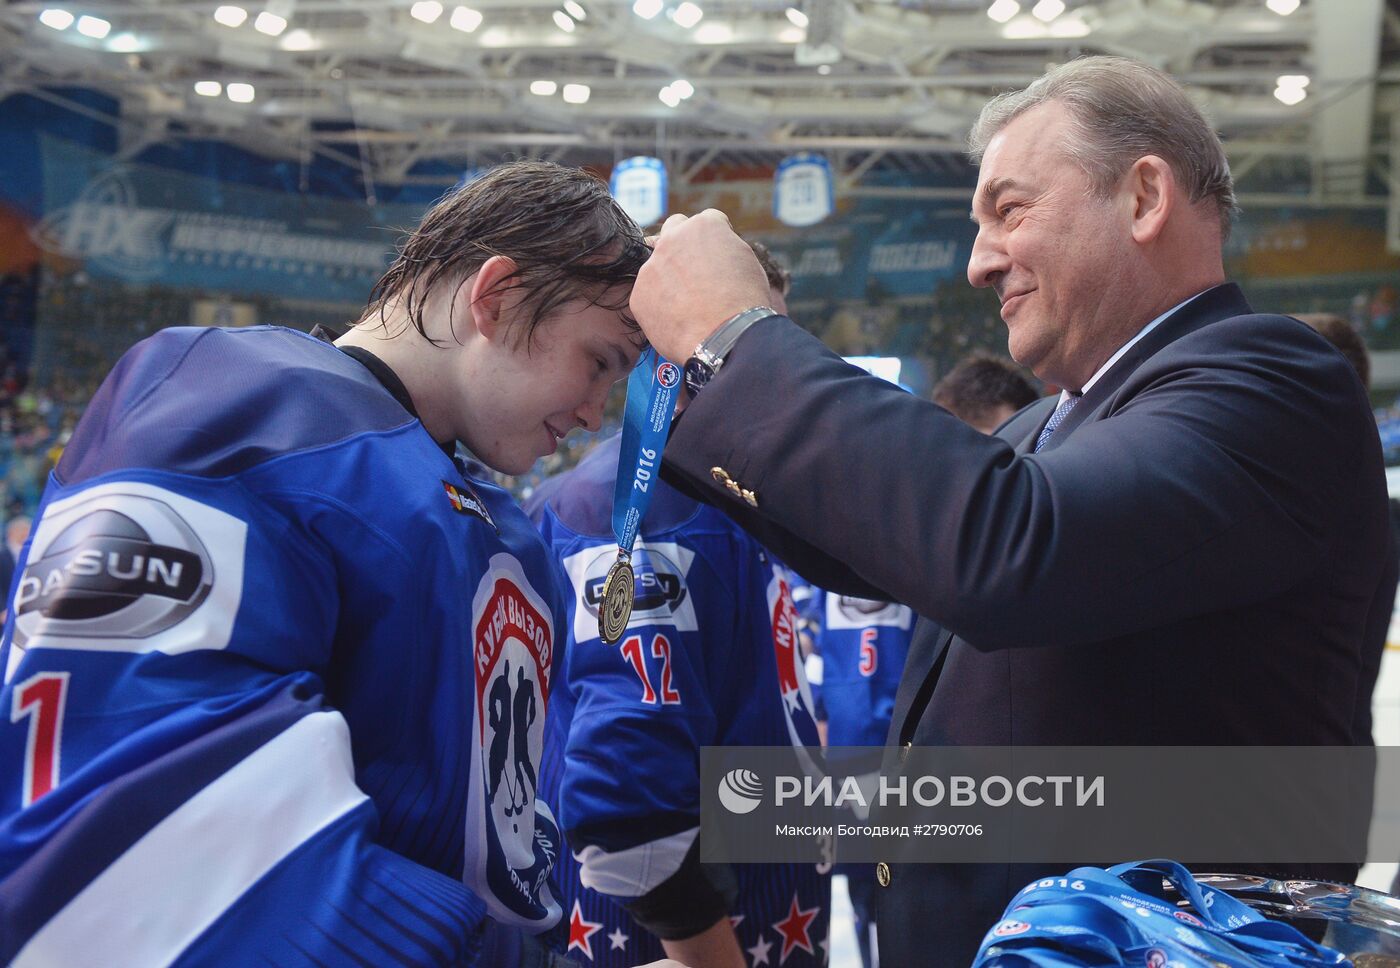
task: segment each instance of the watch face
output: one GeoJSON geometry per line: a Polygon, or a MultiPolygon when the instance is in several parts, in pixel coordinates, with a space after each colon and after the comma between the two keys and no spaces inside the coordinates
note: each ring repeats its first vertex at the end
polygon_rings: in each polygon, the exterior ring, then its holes
{"type": "Polygon", "coordinates": [[[684,377],[688,395],[693,396],[706,385],[713,375],[713,369],[696,357],[691,357],[686,363],[684,371],[684,377]]]}

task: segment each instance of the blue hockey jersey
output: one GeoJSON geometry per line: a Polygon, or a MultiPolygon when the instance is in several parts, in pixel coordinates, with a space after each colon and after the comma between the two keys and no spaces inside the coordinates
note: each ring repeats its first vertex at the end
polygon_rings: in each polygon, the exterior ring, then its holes
{"type": "MultiPolygon", "coordinates": [[[[803,673],[787,576],[754,541],[720,513],[658,483],[633,555],[637,579],[633,614],[619,644],[608,646],[599,639],[597,612],[606,571],[617,555],[609,521],[619,445],[616,436],[597,447],[576,469],[546,484],[528,507],[568,573],[573,590],[561,679],[552,710],[540,793],[557,807],[569,847],[555,871],[565,919],[555,931],[558,947],[585,964],[625,967],[665,957],[661,944],[621,906],[655,890],[678,873],[695,847],[699,820],[699,748],[722,745],[818,745],[812,701],[803,673]]],[[[734,865],[738,899],[727,912],[752,963],[795,965],[824,963],[830,879],[813,865],[734,865]]]]}
{"type": "Polygon", "coordinates": [[[546,878],[561,841],[550,808],[534,796],[565,604],[544,545],[507,493],[465,475],[416,419],[400,383],[328,344],[288,329],[165,329],[129,351],[97,392],[52,478],[13,586],[1,654],[6,672],[0,726],[0,963],[17,965],[470,964],[485,915],[539,932],[560,915],[546,878]]]}
{"type": "Polygon", "coordinates": [[[830,592],[815,592],[819,604],[814,610],[821,618],[817,641],[822,660],[821,701],[826,713],[829,746],[884,746],[892,715],[896,694],[908,653],[915,617],[908,606],[837,595],[830,592]]]}

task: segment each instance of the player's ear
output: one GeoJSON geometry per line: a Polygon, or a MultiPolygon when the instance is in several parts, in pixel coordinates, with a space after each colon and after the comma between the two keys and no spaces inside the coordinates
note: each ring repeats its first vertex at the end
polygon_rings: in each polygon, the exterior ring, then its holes
{"type": "Polygon", "coordinates": [[[509,308],[518,302],[518,293],[510,290],[510,278],[516,274],[517,268],[515,261],[503,256],[491,256],[478,271],[463,282],[457,297],[466,297],[473,326],[486,340],[495,340],[503,335],[510,317],[509,308]]]}

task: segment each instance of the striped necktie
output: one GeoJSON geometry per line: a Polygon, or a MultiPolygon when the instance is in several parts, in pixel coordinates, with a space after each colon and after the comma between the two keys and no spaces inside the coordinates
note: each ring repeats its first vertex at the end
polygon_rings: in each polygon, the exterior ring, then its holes
{"type": "Polygon", "coordinates": [[[1071,393],[1057,407],[1039,435],[1034,448],[1034,452],[1039,452],[1047,443],[1051,436],[1067,417],[1070,412],[1082,397],[1082,394],[1071,393]]]}

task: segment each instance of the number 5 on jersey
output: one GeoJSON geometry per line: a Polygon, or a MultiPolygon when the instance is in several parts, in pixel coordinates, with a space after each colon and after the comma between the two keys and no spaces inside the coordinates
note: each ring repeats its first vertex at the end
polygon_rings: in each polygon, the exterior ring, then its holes
{"type": "Polygon", "coordinates": [[[878,630],[874,628],[867,628],[862,630],[860,644],[860,653],[858,669],[862,676],[869,677],[873,675],[878,665],[878,652],[875,644],[878,634],[878,630]]]}

